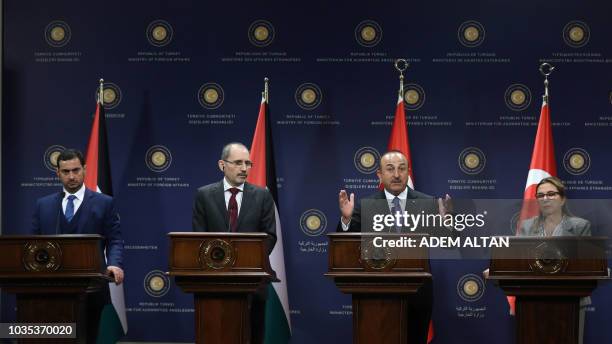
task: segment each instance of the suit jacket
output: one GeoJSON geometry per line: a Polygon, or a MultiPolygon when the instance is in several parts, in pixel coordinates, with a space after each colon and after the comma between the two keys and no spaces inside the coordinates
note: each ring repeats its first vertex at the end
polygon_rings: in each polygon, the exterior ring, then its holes
{"type": "MultiPolygon", "coordinates": [[[[245,182],[243,192],[242,201],[237,221],[237,232],[263,232],[269,235],[268,242],[268,253],[270,253],[276,242],[276,224],[275,205],[272,196],[267,190],[245,182]]],[[[229,230],[229,216],[225,202],[223,179],[219,182],[207,185],[199,188],[196,193],[193,206],[192,226],[193,231],[214,232],[225,232],[229,230]]]]}
{"type": "MultiPolygon", "coordinates": [[[[438,207],[436,201],[433,197],[418,191],[408,188],[405,210],[411,213],[419,213],[423,210],[425,214],[438,214],[438,207]],[[429,198],[431,202],[427,201],[429,198]]],[[[381,190],[364,198],[366,200],[384,200],[385,202],[376,202],[377,209],[372,210],[368,210],[368,213],[391,214],[391,212],[386,201],[385,190],[381,190]]],[[[361,207],[355,206],[349,227],[347,232],[361,232],[361,207]]],[[[344,232],[342,226],[341,222],[339,222],[337,228],[337,232],[344,232]]]]}
{"type": "Polygon", "coordinates": [[[41,235],[70,234],[98,234],[105,237],[102,250],[106,249],[106,255],[107,265],[122,267],[123,240],[121,235],[120,220],[112,197],[86,189],[83,200],[75,215],[75,220],[78,221],[72,233],[60,233],[60,217],[64,216],[61,204],[63,196],[63,192],[55,193],[38,199],[32,220],[32,224],[31,233],[41,235]]]}
{"type": "MultiPolygon", "coordinates": [[[[561,222],[561,232],[555,235],[562,236],[590,236],[591,234],[590,222],[582,218],[571,216],[566,216],[564,221],[561,222]]],[[[539,217],[533,217],[522,221],[518,236],[542,236],[542,229],[540,225],[536,227],[535,222],[539,217]]]]}

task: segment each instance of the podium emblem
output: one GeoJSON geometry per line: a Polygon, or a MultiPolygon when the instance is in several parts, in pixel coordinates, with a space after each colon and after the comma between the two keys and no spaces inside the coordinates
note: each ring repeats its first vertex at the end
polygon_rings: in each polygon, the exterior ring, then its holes
{"type": "Polygon", "coordinates": [[[25,244],[22,260],[24,266],[27,271],[46,272],[55,271],[59,269],[62,263],[62,251],[58,243],[54,241],[33,241],[25,244]]]}
{"type": "Polygon", "coordinates": [[[269,21],[263,20],[256,20],[249,26],[248,33],[248,37],[251,44],[258,47],[265,47],[269,45],[273,42],[275,35],[275,30],[273,25],[269,21]]]}
{"type": "Polygon", "coordinates": [[[543,242],[536,247],[533,252],[533,257],[529,264],[530,269],[535,272],[545,274],[555,274],[566,270],[568,263],[567,259],[558,247],[556,247],[550,243],[543,242]]]}
{"type": "Polygon", "coordinates": [[[363,238],[361,245],[361,253],[360,260],[365,267],[375,270],[382,270],[393,267],[396,263],[396,259],[392,258],[392,252],[390,248],[386,247],[375,247],[373,243],[373,238],[363,238]]]}
{"type": "Polygon", "coordinates": [[[45,39],[48,45],[55,47],[62,47],[68,44],[70,40],[71,36],[71,31],[69,26],[66,22],[57,20],[58,21],[53,21],[46,26],[45,31],[45,39]]]}
{"type": "Polygon", "coordinates": [[[221,239],[213,239],[215,240],[205,241],[200,245],[199,262],[201,267],[205,269],[207,268],[216,269],[222,269],[228,266],[232,266],[235,261],[235,248],[228,242],[221,239]]]}
{"type": "Polygon", "coordinates": [[[173,29],[171,25],[167,21],[163,20],[155,20],[148,25],[146,32],[147,39],[151,45],[158,47],[162,47],[168,45],[172,41],[173,35],[173,29]]]}

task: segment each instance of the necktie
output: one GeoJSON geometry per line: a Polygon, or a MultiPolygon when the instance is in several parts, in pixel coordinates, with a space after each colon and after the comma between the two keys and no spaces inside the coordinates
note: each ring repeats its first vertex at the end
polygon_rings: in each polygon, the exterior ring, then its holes
{"type": "MultiPolygon", "coordinates": [[[[394,216],[398,213],[401,213],[402,211],[399,197],[396,196],[392,201],[392,210],[391,208],[392,213],[394,216]]],[[[397,233],[401,232],[401,227],[397,226],[395,226],[395,229],[397,233]]]]}
{"type": "Polygon", "coordinates": [[[75,195],[69,195],[68,197],[68,201],[66,206],[65,215],[67,222],[70,222],[71,220],[74,216],[74,202],[73,202],[76,197],[75,195]]]}
{"type": "Polygon", "coordinates": [[[237,188],[230,188],[229,190],[232,195],[231,196],[228,203],[229,223],[230,232],[236,232],[237,226],[238,210],[238,206],[236,198],[236,195],[241,191],[237,188]]]}

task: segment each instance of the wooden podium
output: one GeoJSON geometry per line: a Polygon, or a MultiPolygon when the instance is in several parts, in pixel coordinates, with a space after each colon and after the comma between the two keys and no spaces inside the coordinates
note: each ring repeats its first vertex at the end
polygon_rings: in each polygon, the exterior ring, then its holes
{"type": "Polygon", "coordinates": [[[87,324],[86,293],[99,291],[111,280],[105,273],[104,262],[100,247],[101,235],[41,235],[39,236],[0,236],[0,285],[6,292],[16,294],[18,323],[76,323],[77,339],[21,339],[20,343],[85,343],[87,324]]]}
{"type": "Polygon", "coordinates": [[[236,233],[188,232],[182,233],[174,232],[168,234],[170,241],[169,275],[174,276],[176,282],[185,292],[194,293],[196,343],[251,343],[250,303],[253,294],[265,292],[269,282],[277,280],[270,266],[265,233],[236,233]]]}
{"type": "Polygon", "coordinates": [[[495,281],[508,295],[516,296],[517,343],[524,344],[536,343],[577,344],[579,340],[579,324],[580,298],[589,296],[596,287],[599,280],[609,279],[605,249],[606,238],[590,237],[512,237],[510,241],[510,248],[493,248],[488,279],[495,281]]]}
{"type": "Polygon", "coordinates": [[[427,248],[418,248],[402,249],[402,259],[396,259],[395,251],[376,248],[371,244],[372,237],[381,236],[387,239],[405,237],[415,237],[418,243],[423,234],[416,234],[333,233],[328,235],[330,241],[329,252],[329,270],[325,275],[332,278],[341,292],[352,294],[353,324],[353,343],[389,343],[398,344],[411,343],[407,329],[408,296],[417,292],[420,287],[431,278],[427,248]]]}

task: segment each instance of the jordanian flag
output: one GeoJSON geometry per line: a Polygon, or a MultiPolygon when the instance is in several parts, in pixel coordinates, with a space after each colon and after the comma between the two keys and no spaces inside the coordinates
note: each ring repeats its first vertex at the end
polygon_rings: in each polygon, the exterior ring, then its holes
{"type": "Polygon", "coordinates": [[[288,297],[286,279],[283,244],[283,239],[278,209],[278,200],[271,128],[267,105],[267,83],[266,90],[263,94],[256,126],[250,152],[250,158],[255,164],[249,174],[247,181],[252,184],[267,188],[272,195],[276,206],[276,228],[277,242],[270,255],[270,263],[280,281],[271,284],[268,288],[268,299],[266,303],[265,326],[265,335],[264,344],[288,343],[291,336],[291,332],[288,297]]]}
{"type": "MultiPolygon", "coordinates": [[[[86,165],[87,171],[84,182],[87,188],[93,191],[103,193],[110,196],[113,196],[112,187],[106,125],[104,108],[102,104],[102,85],[100,88],[100,96],[97,105],[86,154],[86,165]]],[[[126,315],[123,285],[118,286],[112,281],[109,286],[112,304],[104,307],[101,315],[98,334],[97,343],[115,343],[127,333],[127,320],[126,315]]]]}

